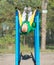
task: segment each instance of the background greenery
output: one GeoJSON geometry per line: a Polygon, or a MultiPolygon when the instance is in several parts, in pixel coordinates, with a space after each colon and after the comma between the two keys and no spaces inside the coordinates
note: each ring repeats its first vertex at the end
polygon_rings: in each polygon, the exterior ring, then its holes
{"type": "MultiPolygon", "coordinates": [[[[19,10],[20,8],[21,13],[22,12],[24,7],[27,6],[31,6],[33,11],[35,9],[36,9],[37,6],[40,7],[40,13],[42,13],[41,10],[42,10],[41,7],[42,1],[40,0],[0,0],[0,52],[5,52],[6,49],[6,52],[14,52],[15,46],[15,7],[17,6],[19,10]]],[[[47,42],[46,47],[48,49],[52,49],[53,51],[54,47],[54,0],[49,0],[48,4],[48,8],[47,21],[47,33],[46,40],[47,38],[46,44],[47,42]]],[[[25,50],[25,51],[30,49],[31,52],[31,50],[32,50],[34,45],[33,42],[34,42],[33,39],[33,33],[28,34],[30,35],[24,36],[26,35],[21,35],[21,49],[23,52],[24,48],[26,48],[25,50]],[[30,48],[28,49],[27,48],[30,48]]],[[[41,26],[40,27],[41,29],[41,26]]]]}

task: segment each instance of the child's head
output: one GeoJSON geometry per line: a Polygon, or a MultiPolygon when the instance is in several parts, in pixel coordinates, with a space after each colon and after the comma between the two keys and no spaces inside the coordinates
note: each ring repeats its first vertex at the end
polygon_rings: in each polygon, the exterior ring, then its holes
{"type": "Polygon", "coordinates": [[[27,32],[28,28],[27,24],[25,24],[27,23],[23,24],[22,28],[22,32],[27,32]]]}

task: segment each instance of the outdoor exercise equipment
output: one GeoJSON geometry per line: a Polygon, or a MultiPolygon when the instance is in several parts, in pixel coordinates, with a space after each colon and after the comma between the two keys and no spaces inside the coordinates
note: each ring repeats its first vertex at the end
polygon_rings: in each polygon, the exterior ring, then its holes
{"type": "MultiPolygon", "coordinates": [[[[34,20],[33,21],[32,24],[28,23],[28,21],[27,21],[28,26],[31,26],[29,27],[30,31],[27,33],[26,34],[30,33],[31,30],[32,30],[32,28],[35,28],[33,29],[34,30],[34,57],[33,54],[31,53],[31,56],[30,57],[32,56],[33,60],[34,60],[34,65],[40,65],[40,47],[39,46],[41,45],[39,44],[41,42],[39,41],[39,32],[41,32],[39,30],[40,17],[39,17],[40,15],[39,9],[37,9],[34,16],[34,20]],[[34,23],[35,24],[34,27],[32,27],[32,24],[34,23]],[[31,28],[31,29],[30,28],[31,28]]],[[[21,60],[21,53],[20,53],[20,33],[21,32],[20,29],[21,29],[22,24],[24,24],[26,22],[22,23],[22,19],[20,24],[20,16],[19,16],[19,13],[18,10],[16,9],[15,18],[16,20],[15,20],[16,22],[15,22],[16,23],[16,54],[15,55],[16,58],[15,58],[16,60],[15,60],[15,65],[20,65],[20,60],[21,60]]],[[[26,55],[26,56],[23,56],[23,57],[26,57],[27,56],[28,58],[29,56],[26,55]]],[[[24,33],[21,33],[24,34],[24,33]]],[[[32,19],[32,18],[31,18],[32,19]]]]}

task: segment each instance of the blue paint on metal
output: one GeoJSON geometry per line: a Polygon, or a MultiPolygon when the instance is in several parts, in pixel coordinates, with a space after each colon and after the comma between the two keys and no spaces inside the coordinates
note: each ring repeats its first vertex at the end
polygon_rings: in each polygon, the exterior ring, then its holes
{"type": "Polygon", "coordinates": [[[20,60],[20,36],[19,27],[20,29],[19,22],[18,12],[17,9],[15,14],[16,16],[16,48],[15,61],[15,65],[19,65],[19,63],[18,63],[20,60]]]}
{"type": "Polygon", "coordinates": [[[40,65],[40,48],[39,41],[40,43],[39,38],[39,22],[40,22],[39,18],[40,14],[39,10],[37,10],[35,16],[34,20],[36,23],[36,28],[34,32],[34,55],[35,57],[34,58],[36,62],[36,65],[40,65]]]}
{"type": "MultiPolygon", "coordinates": [[[[40,14],[39,10],[37,10],[35,16],[34,20],[36,24],[36,28],[34,32],[34,44],[35,42],[34,47],[34,53],[35,57],[36,65],[40,65],[40,49],[39,45],[40,47],[39,42],[40,42],[39,39],[39,20],[40,22],[39,18],[40,14]]],[[[19,63],[18,63],[20,60],[20,30],[19,32],[20,27],[19,20],[18,12],[17,9],[15,15],[16,13],[16,54],[15,58],[16,56],[15,65],[19,65],[19,63]]]]}

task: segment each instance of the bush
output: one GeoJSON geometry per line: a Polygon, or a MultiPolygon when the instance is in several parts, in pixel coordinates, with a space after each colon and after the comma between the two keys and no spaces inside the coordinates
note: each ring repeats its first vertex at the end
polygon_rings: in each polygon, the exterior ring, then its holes
{"type": "Polygon", "coordinates": [[[0,40],[0,48],[6,48],[10,45],[13,45],[15,40],[13,36],[9,34],[4,37],[1,37],[0,40]]]}

